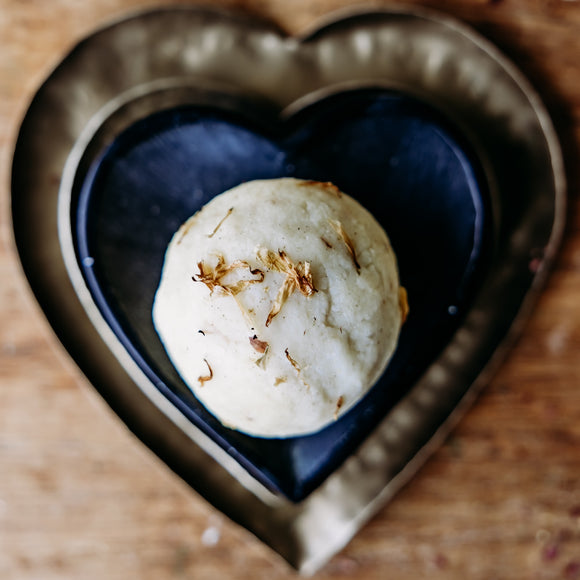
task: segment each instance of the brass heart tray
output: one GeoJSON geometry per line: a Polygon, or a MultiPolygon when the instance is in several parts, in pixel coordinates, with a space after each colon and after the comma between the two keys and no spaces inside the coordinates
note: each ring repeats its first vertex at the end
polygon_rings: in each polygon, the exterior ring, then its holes
{"type": "Polygon", "coordinates": [[[352,538],[358,529],[405,484],[440,443],[495,370],[526,319],[548,273],[564,229],[565,183],[559,144],[547,112],[529,82],[496,48],[468,27],[444,15],[415,7],[339,13],[300,37],[289,37],[272,25],[242,15],[193,6],[140,13],[104,27],[77,45],[63,60],[36,93],[23,121],[15,148],[12,179],[13,232],[22,266],[36,297],[60,341],[102,397],[134,433],[195,490],[234,521],[245,527],[303,573],[313,573],[352,538]],[[292,496],[268,485],[259,470],[249,470],[236,446],[203,431],[143,361],[101,303],[90,280],[90,258],[79,250],[78,218],[83,189],[112,145],[131,128],[159,113],[193,107],[239,113],[261,125],[290,122],[347,94],[396,94],[437,112],[465,145],[481,173],[490,230],[484,269],[454,332],[413,383],[378,419],[370,432],[306,492],[292,496]]]}

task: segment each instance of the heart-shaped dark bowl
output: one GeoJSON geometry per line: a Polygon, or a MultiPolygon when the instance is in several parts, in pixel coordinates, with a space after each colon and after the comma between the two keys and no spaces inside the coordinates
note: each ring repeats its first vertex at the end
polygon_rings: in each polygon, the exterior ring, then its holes
{"type": "Polygon", "coordinates": [[[485,274],[485,257],[491,258],[493,237],[490,204],[481,166],[472,150],[452,124],[432,108],[408,96],[384,90],[347,91],[320,100],[284,120],[264,125],[267,111],[256,122],[243,114],[207,106],[173,108],[149,116],[122,132],[90,170],[80,189],[80,199],[74,193],[72,223],[75,231],[78,256],[88,287],[104,318],[151,382],[192,422],[239,461],[258,481],[295,501],[301,500],[349,456],[410,388],[443,349],[467,312],[475,291],[485,274]],[[372,211],[389,234],[398,258],[402,281],[408,292],[412,312],[402,333],[397,353],[381,380],[362,401],[335,424],[311,436],[283,439],[259,439],[225,428],[201,406],[173,369],[154,330],[151,313],[168,242],[180,224],[217,194],[247,180],[291,176],[334,182],[372,211]]]}
{"type": "Polygon", "coordinates": [[[338,18],[300,38],[289,38],[272,26],[249,18],[197,7],[154,11],[129,18],[100,30],[75,48],[39,89],[22,124],[13,159],[12,204],[15,241],[30,285],[60,340],[101,395],[135,433],[198,492],[305,572],[312,572],[350,539],[357,529],[407,481],[444,436],[496,366],[538,294],[561,237],[564,218],[564,180],[559,146],[547,113],[528,82],[493,46],[461,24],[423,9],[392,9],[338,18]],[[167,242],[180,223],[214,195],[242,181],[284,175],[333,181],[372,211],[388,232],[399,257],[401,276],[410,296],[411,312],[392,363],[374,389],[341,420],[313,436],[283,440],[258,439],[225,429],[203,409],[175,372],[151,324],[151,307],[167,242]]]}

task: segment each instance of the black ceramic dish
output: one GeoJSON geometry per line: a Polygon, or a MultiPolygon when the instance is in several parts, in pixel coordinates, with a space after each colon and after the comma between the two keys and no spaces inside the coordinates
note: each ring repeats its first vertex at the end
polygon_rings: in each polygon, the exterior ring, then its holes
{"type": "Polygon", "coordinates": [[[490,205],[481,167],[466,139],[438,111],[410,96],[391,91],[364,89],[327,97],[283,122],[258,123],[244,115],[209,107],[183,107],[159,112],[140,121],[121,133],[89,172],[72,217],[77,235],[78,257],[91,292],[108,324],[156,387],[196,425],[232,455],[262,483],[296,501],[302,499],[343,462],[425,370],[443,348],[462,319],[491,248],[490,205]],[[333,182],[369,208],[389,234],[398,257],[402,282],[408,290],[411,313],[402,333],[396,356],[371,393],[335,424],[311,436],[279,440],[254,438],[224,427],[199,404],[174,371],[155,332],[151,318],[154,296],[160,277],[166,247],[179,225],[216,195],[244,181],[284,176],[333,182]]]}

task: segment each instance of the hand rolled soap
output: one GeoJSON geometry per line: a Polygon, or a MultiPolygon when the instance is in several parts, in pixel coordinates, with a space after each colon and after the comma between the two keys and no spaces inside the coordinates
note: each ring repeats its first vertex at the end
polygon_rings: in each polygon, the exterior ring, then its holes
{"type": "Polygon", "coordinates": [[[386,233],[369,212],[332,184],[284,178],[247,182],[216,197],[180,227],[169,245],[153,309],[154,323],[171,361],[197,398],[223,425],[259,437],[289,437],[315,432],[337,419],[366,393],[379,378],[393,355],[407,311],[406,293],[399,283],[396,259],[386,233]]]}

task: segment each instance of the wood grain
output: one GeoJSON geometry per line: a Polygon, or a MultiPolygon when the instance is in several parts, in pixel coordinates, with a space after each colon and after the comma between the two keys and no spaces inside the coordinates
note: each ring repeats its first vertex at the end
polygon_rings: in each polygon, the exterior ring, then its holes
{"type": "MultiPolygon", "coordinates": [[[[96,579],[283,579],[295,576],[282,561],[259,542],[209,507],[134,439],[93,392],[56,343],[33,300],[20,271],[10,235],[9,186],[11,151],[19,123],[33,92],[68,49],[98,25],[127,12],[165,3],[145,0],[0,0],[0,194],[1,198],[0,293],[0,578],[7,580],[96,579]]],[[[557,0],[448,0],[420,2],[465,20],[502,48],[535,84],[553,116],[563,147],[569,182],[570,207],[566,237],[554,271],[528,325],[507,361],[448,441],[388,507],[380,512],[316,578],[471,579],[580,579],[580,209],[578,201],[580,156],[580,2],[557,0]]],[[[347,0],[221,0],[221,4],[247,10],[274,21],[292,33],[302,31],[330,10],[359,3],[347,0]]]]}

